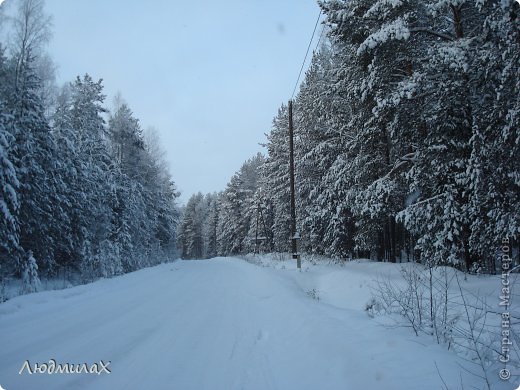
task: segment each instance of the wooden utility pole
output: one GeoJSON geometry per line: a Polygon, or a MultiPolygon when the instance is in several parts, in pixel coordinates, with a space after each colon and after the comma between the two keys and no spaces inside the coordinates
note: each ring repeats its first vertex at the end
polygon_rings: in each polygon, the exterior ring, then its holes
{"type": "Polygon", "coordinates": [[[290,170],[291,214],[291,245],[292,257],[297,260],[297,268],[301,270],[301,261],[300,256],[298,252],[297,241],[299,239],[299,235],[296,231],[296,221],[295,198],[295,186],[294,153],[293,130],[293,119],[292,100],[289,100],[288,105],[289,127],[289,138],[290,160],[290,170]]]}

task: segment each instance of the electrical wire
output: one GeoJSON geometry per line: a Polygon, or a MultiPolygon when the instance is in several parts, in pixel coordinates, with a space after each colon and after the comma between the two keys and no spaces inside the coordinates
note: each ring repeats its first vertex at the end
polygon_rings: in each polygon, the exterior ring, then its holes
{"type": "Polygon", "coordinates": [[[297,88],[298,87],[300,78],[306,62],[310,48],[314,39],[315,33],[320,20],[322,13],[322,12],[321,8],[318,17],[316,21],[312,35],[306,51],[305,57],[301,66],[297,80],[292,93],[291,100],[293,99],[297,88]]]}

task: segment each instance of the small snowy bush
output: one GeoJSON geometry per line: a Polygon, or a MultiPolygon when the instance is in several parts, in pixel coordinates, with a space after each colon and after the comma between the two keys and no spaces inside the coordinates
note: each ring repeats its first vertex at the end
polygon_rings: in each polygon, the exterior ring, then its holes
{"type": "Polygon", "coordinates": [[[40,281],[38,275],[38,267],[35,259],[33,255],[32,251],[28,251],[27,256],[26,262],[25,262],[22,274],[22,293],[25,294],[36,292],[40,289],[40,281]]]}
{"type": "Polygon", "coordinates": [[[365,304],[365,310],[367,313],[369,317],[374,318],[375,316],[381,312],[382,308],[381,302],[373,297],[365,304]]]}
{"type": "Polygon", "coordinates": [[[313,299],[317,300],[321,299],[319,297],[319,291],[313,288],[313,289],[306,292],[307,296],[308,296],[313,299]]]}

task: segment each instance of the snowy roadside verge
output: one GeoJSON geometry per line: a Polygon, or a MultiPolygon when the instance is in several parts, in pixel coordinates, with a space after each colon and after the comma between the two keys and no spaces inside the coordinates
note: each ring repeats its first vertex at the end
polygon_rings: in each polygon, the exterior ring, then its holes
{"type": "MultiPolygon", "coordinates": [[[[32,287],[36,290],[28,293],[24,287],[24,283],[21,278],[9,277],[0,278],[0,304],[16,297],[36,292],[40,292],[62,290],[93,283],[99,280],[108,279],[124,275],[124,274],[115,275],[111,277],[96,277],[98,278],[87,277],[80,272],[79,271],[75,272],[68,270],[63,270],[63,272],[59,271],[56,276],[52,277],[46,276],[39,276],[37,286],[32,287]]],[[[178,259],[163,259],[163,260],[143,268],[155,267],[157,264],[172,263],[178,259]]],[[[128,272],[130,273],[135,272],[139,270],[128,272]]]]}
{"type": "MultiPolygon", "coordinates": [[[[449,267],[429,268],[417,263],[392,263],[376,262],[365,259],[339,263],[323,257],[311,257],[303,261],[301,272],[286,272],[287,276],[307,295],[321,302],[341,309],[364,310],[372,320],[389,328],[400,327],[410,328],[411,333],[454,352],[469,363],[464,369],[482,381],[482,388],[512,388],[520,382],[520,293],[519,274],[511,274],[508,284],[510,293],[509,305],[504,307],[503,275],[468,275],[449,267]],[[504,376],[510,381],[508,386],[504,376]]],[[[242,257],[250,263],[279,270],[296,270],[296,265],[289,255],[279,254],[249,255],[242,257]]]]}

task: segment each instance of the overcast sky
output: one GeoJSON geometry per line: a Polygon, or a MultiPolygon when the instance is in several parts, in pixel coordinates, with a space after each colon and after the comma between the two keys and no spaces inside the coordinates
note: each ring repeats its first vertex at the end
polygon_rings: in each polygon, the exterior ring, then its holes
{"type": "Polygon", "coordinates": [[[268,132],[279,105],[290,98],[319,10],[315,0],[147,0],[46,0],[46,11],[53,16],[53,37],[48,50],[58,66],[58,79],[60,83],[71,81],[78,75],[88,73],[96,79],[103,77],[108,108],[112,107],[112,98],[119,91],[141,122],[143,129],[152,126],[158,130],[170,163],[172,176],[181,192],[183,203],[196,191],[209,192],[223,190],[231,176],[245,160],[263,149],[258,143],[265,141],[264,133],[268,132]]]}

